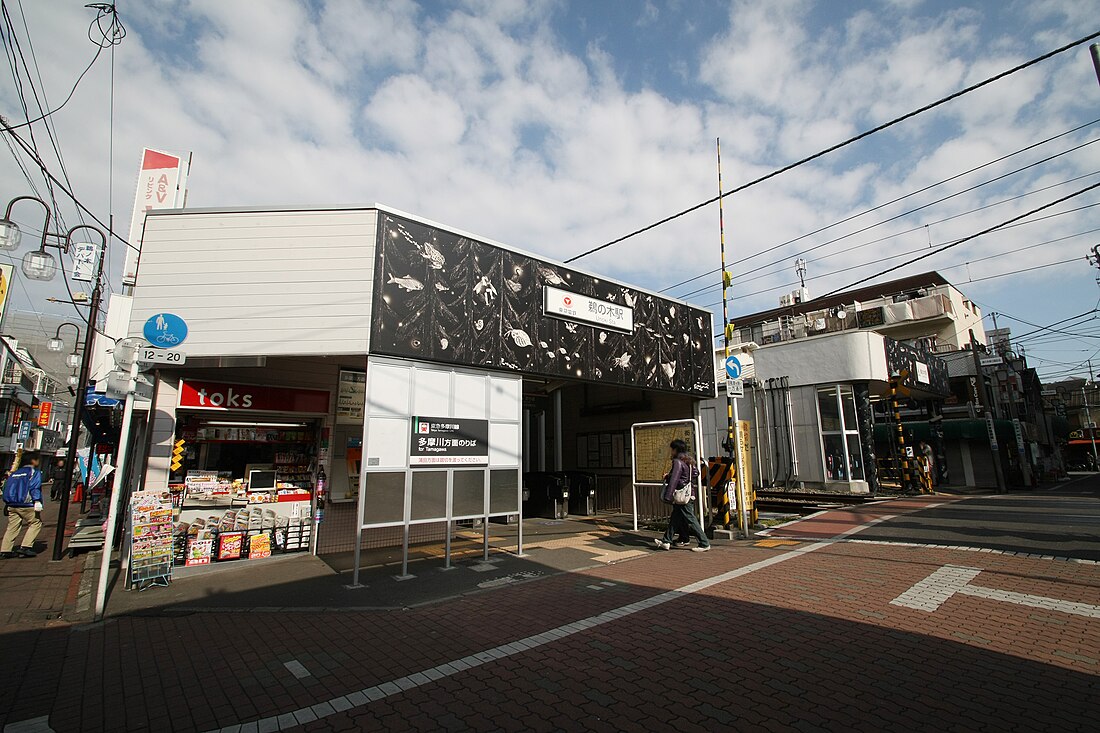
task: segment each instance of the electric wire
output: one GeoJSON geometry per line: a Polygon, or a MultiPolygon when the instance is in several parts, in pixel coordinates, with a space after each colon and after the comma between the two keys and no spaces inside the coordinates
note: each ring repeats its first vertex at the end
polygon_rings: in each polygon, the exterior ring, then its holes
{"type": "MultiPolygon", "coordinates": [[[[1100,118],[1078,126],[994,159],[942,180],[857,213],[840,220],[740,259],[734,261],[729,264],[734,265],[743,263],[763,254],[771,252],[850,221],[904,200],[985,168],[1073,133],[1100,122],[1100,118]]],[[[663,289],[659,292],[665,292],[721,271],[720,267],[663,289]]],[[[811,251],[803,250],[770,263],[775,264],[811,251]]],[[[1048,161],[1059,156],[1076,150],[1085,145],[1081,145],[1045,159],[1039,163],[1048,161]]],[[[747,272],[731,276],[736,279],[742,278],[747,272]]],[[[1033,166],[1026,166],[1013,172],[1019,172],[1033,166]]],[[[851,236],[866,230],[859,230],[845,236],[851,236]]],[[[844,238],[840,237],[824,244],[829,244],[844,238]]],[[[973,189],[967,189],[954,195],[959,195],[973,189]]],[[[678,297],[688,297],[693,293],[689,293],[678,297]]],[[[915,209],[905,213],[912,213],[921,209],[915,209]]],[[[887,219],[880,223],[886,223],[892,219],[887,219]]]]}
{"type": "MultiPolygon", "coordinates": [[[[722,197],[730,196],[812,161],[944,104],[962,96],[1055,56],[1100,36],[1100,32],[1095,32],[965,88],[848,139],[732,189],[720,195],[722,197]]],[[[566,264],[607,248],[693,212],[717,201],[719,197],[712,197],[704,201],[611,241],[588,250],[565,260],[566,264]]]]}
{"type": "MultiPolygon", "coordinates": [[[[832,257],[895,238],[923,229],[1017,200],[1086,178],[1097,175],[1100,171],[1094,171],[1054,184],[1020,194],[937,220],[849,247],[809,260],[809,263],[818,262],[832,257]]],[[[863,229],[806,250],[786,256],[781,260],[777,260],[741,274],[732,276],[738,279],[741,285],[781,273],[782,269],[759,274],[753,277],[742,279],[745,275],[756,272],[762,268],[777,264],[787,260],[791,257],[801,256],[828,244],[832,244],[853,235],[863,232],[872,227],[868,227],[863,229]]],[[[717,284],[711,284],[703,287],[677,296],[684,299],[706,292],[720,286],[717,284]]],[[[1099,204],[1092,204],[1052,215],[1057,216],[1081,210],[1099,204]]],[[[1015,224],[1004,228],[1009,228],[1043,220],[1050,217],[1042,217],[1020,224],[1015,224]]],[[[937,246],[930,243],[927,247],[937,246]]],[[[880,223],[885,223],[892,220],[886,220],[880,223]]],[[[1100,142],[1098,138],[1092,142],[1100,142]]]]}

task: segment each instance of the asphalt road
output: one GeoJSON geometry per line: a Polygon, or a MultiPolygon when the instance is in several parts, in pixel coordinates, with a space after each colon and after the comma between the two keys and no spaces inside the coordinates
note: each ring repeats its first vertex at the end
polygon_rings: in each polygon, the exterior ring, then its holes
{"type": "Polygon", "coordinates": [[[1100,475],[1079,476],[1053,489],[1026,493],[1018,492],[1002,495],[973,497],[912,513],[882,522],[860,532],[857,539],[971,546],[1100,561],[1100,475]]]}

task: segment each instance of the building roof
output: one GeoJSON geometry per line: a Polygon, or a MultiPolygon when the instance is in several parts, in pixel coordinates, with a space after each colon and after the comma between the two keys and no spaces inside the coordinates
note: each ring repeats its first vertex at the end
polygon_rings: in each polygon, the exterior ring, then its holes
{"type": "Polygon", "coordinates": [[[731,322],[738,326],[745,326],[777,319],[781,316],[792,316],[853,303],[853,301],[872,300],[912,291],[925,287],[952,285],[941,275],[935,271],[926,272],[818,298],[741,316],[731,318],[731,322]]]}

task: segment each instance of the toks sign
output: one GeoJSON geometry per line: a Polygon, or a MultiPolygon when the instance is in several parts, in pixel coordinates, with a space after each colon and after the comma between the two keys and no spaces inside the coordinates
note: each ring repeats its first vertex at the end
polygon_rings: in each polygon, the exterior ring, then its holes
{"type": "Polygon", "coordinates": [[[212,410],[232,410],[326,414],[329,410],[330,392],[319,390],[219,383],[187,379],[181,382],[179,407],[212,410]]]}

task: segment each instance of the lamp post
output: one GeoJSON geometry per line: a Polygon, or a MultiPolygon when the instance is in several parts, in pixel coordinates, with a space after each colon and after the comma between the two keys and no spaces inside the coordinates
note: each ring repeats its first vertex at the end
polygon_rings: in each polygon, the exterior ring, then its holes
{"type": "MultiPolygon", "coordinates": [[[[76,458],[80,426],[83,415],[86,397],[86,389],[91,363],[91,354],[96,322],[98,318],[101,298],[101,282],[106,250],[106,235],[99,229],[89,225],[76,225],[63,236],[49,234],[50,209],[47,204],[37,197],[25,195],[10,200],[4,218],[0,220],[0,249],[11,251],[18,249],[22,235],[20,229],[11,219],[12,208],[19,200],[34,200],[44,208],[45,216],[39,248],[26,254],[22,263],[22,273],[28,278],[46,281],[54,279],[57,269],[57,261],[47,250],[47,236],[53,236],[64,241],[59,245],[51,245],[66,253],[74,248],[73,234],[81,230],[89,230],[98,236],[98,256],[92,277],[94,284],[78,378],[68,448],[62,478],[59,512],[51,559],[59,562],[63,553],[64,532],[67,519],[69,498],[72,487],[72,473],[76,458]]],[[[60,325],[53,340],[60,341],[60,325]]]]}
{"type": "Polygon", "coordinates": [[[1100,456],[1098,458],[1095,434],[1095,430],[1091,416],[1091,408],[1087,400],[1087,395],[1086,388],[1088,381],[1082,383],[1082,398],[1086,413],[1086,424],[1089,430],[1090,439],[1094,462],[1094,466],[1100,466],[1100,456]]]}

